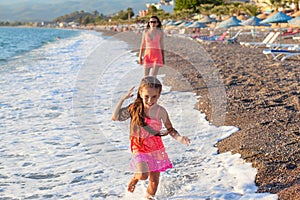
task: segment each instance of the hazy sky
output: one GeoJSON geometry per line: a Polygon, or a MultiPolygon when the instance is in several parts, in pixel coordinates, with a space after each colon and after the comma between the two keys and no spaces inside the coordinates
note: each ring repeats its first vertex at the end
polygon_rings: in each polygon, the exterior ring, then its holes
{"type": "Polygon", "coordinates": [[[146,9],[146,3],[156,3],[160,0],[47,0],[0,0],[0,21],[11,21],[16,20],[20,21],[41,20],[51,20],[59,16],[73,12],[83,10],[89,12],[97,11],[106,15],[110,14],[115,13],[121,10],[125,10],[129,7],[134,9],[135,14],[138,14],[138,11],[146,9]]]}

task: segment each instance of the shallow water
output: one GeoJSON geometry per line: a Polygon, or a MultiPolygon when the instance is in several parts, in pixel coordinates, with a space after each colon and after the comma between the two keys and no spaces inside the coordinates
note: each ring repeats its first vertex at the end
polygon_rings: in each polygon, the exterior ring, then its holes
{"type": "MultiPolygon", "coordinates": [[[[0,146],[1,165],[0,176],[0,198],[8,199],[141,199],[145,190],[147,182],[139,182],[133,195],[126,192],[127,184],[132,174],[129,168],[130,158],[128,132],[129,122],[111,122],[111,116],[112,110],[120,97],[133,85],[137,86],[142,75],[142,68],[135,63],[136,57],[127,50],[128,46],[124,42],[112,40],[104,40],[99,33],[82,31],[78,35],[53,41],[19,55],[1,65],[0,132],[1,141],[0,146]]],[[[238,154],[233,155],[229,153],[219,154],[213,146],[217,141],[237,131],[236,127],[213,127],[205,120],[205,116],[192,108],[197,99],[193,93],[172,91],[165,85],[159,101],[168,111],[174,125],[179,132],[190,137],[191,145],[186,147],[178,143],[168,136],[163,138],[168,154],[175,167],[162,174],[157,196],[159,199],[277,199],[277,195],[263,194],[255,194],[257,188],[254,183],[256,170],[252,168],[250,163],[244,163],[238,154]]],[[[130,103],[134,97],[124,103],[130,103]]],[[[158,77],[163,81],[163,76],[158,77]]]]}

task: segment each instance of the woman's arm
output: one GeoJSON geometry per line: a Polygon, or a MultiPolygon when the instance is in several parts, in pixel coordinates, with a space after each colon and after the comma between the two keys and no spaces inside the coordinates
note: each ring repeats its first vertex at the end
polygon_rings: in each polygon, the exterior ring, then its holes
{"type": "Polygon", "coordinates": [[[163,30],[161,30],[160,45],[162,55],[163,63],[164,65],[165,63],[164,48],[164,34],[163,30]]]}
{"type": "Polygon", "coordinates": [[[124,101],[134,95],[132,93],[135,87],[133,86],[119,101],[116,107],[115,108],[115,109],[112,116],[112,120],[115,121],[120,120],[120,112],[122,105],[124,101]]]}
{"type": "Polygon", "coordinates": [[[142,35],[141,46],[140,44],[139,58],[139,62],[138,60],[139,64],[143,64],[143,59],[145,47],[146,46],[145,39],[146,35],[145,37],[146,33],[146,30],[145,30],[142,35]]]}
{"type": "Polygon", "coordinates": [[[175,128],[173,128],[172,124],[169,118],[167,111],[162,107],[161,112],[161,118],[163,121],[164,125],[167,129],[168,134],[181,143],[188,146],[190,144],[190,140],[189,138],[185,136],[181,136],[177,131],[175,128]]]}

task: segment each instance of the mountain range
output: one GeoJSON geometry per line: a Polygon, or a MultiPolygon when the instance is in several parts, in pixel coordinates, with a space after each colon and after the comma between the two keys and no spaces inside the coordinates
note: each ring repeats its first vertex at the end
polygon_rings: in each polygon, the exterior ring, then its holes
{"type": "Polygon", "coordinates": [[[159,1],[139,0],[51,0],[47,1],[39,0],[0,0],[0,21],[19,21],[23,22],[30,21],[51,21],[57,17],[77,11],[83,10],[87,12],[92,12],[96,10],[100,13],[107,15],[111,14],[116,13],[121,10],[127,10],[127,8],[132,8],[135,14],[138,14],[138,10],[146,10],[146,3],[156,3],[159,1]]]}

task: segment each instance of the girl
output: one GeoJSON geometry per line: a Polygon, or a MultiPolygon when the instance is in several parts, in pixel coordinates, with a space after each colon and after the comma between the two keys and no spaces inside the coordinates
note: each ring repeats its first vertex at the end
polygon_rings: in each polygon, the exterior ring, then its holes
{"type": "Polygon", "coordinates": [[[143,64],[144,66],[144,76],[148,76],[150,72],[151,67],[152,69],[152,76],[156,76],[158,73],[159,67],[162,67],[164,63],[164,54],[163,37],[164,37],[162,29],[161,30],[162,25],[158,17],[156,16],[151,16],[149,22],[148,20],[147,26],[144,32],[143,33],[140,50],[139,55],[139,64],[143,64]]]}
{"type": "Polygon", "coordinates": [[[165,150],[161,137],[168,134],[181,143],[189,146],[190,141],[188,137],[182,136],[174,129],[168,115],[167,111],[161,106],[157,104],[162,89],[162,85],[158,79],[154,77],[149,76],[143,78],[139,87],[136,100],[133,103],[126,107],[121,108],[124,100],[131,97],[134,87],[131,88],[120,100],[116,107],[111,120],[116,120],[123,121],[131,117],[130,130],[130,139],[131,143],[130,145],[133,156],[131,162],[131,167],[135,172],[128,185],[128,191],[133,192],[138,181],[141,180],[147,180],[149,177],[149,184],[146,193],[146,198],[149,199],[153,198],[157,190],[159,180],[160,172],[163,172],[172,167],[172,165],[165,150]],[[162,125],[162,121],[167,131],[161,131],[162,125]]]}

